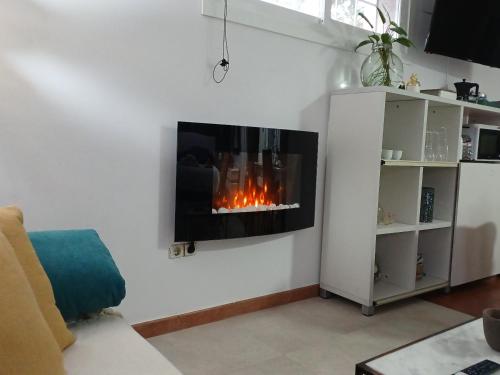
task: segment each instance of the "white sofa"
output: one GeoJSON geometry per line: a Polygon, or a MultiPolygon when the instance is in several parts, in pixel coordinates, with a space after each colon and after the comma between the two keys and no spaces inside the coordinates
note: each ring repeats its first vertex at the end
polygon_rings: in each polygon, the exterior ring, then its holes
{"type": "Polygon", "coordinates": [[[180,375],[180,371],[159,352],[143,338],[121,317],[117,315],[102,315],[92,319],[79,322],[70,328],[77,338],[75,343],[64,351],[64,363],[68,375],[180,375]]]}

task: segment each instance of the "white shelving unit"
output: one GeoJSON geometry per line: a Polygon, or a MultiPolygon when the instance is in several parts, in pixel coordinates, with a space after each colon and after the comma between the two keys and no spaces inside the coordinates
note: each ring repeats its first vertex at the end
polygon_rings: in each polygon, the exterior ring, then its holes
{"type": "MultiPolygon", "coordinates": [[[[479,111],[480,106],[386,87],[376,87],[336,92],[332,95],[328,141],[322,260],[320,287],[324,296],[330,292],[360,303],[364,314],[371,315],[375,306],[440,288],[449,287],[449,281],[457,172],[459,163],[461,141],[460,137],[464,111],[479,111]],[[427,129],[446,128],[449,148],[448,157],[443,161],[426,161],[424,155],[427,129]],[[433,223],[419,223],[422,187],[433,187],[435,191],[434,218],[433,223]],[[381,148],[402,149],[406,160],[380,160],[381,148]],[[395,215],[395,223],[388,225],[377,225],[378,206],[395,215]],[[417,254],[423,254],[425,275],[416,281],[417,254]],[[376,281],[374,275],[376,264],[380,273],[376,281]]],[[[490,109],[495,113],[500,110],[490,109]]]]}

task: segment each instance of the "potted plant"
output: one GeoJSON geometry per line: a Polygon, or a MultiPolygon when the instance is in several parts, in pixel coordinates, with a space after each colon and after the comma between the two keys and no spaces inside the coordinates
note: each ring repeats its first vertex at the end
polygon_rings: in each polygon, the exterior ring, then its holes
{"type": "Polygon", "coordinates": [[[393,51],[393,44],[400,44],[406,47],[410,47],[414,45],[410,39],[408,39],[406,30],[392,20],[386,9],[386,16],[377,6],[377,14],[384,26],[384,32],[380,35],[376,33],[372,23],[361,11],[359,14],[368,24],[374,32],[368,36],[368,39],[361,41],[354,50],[357,51],[360,47],[371,44],[372,52],[364,61],[361,68],[361,81],[364,86],[399,86],[403,80],[403,64],[401,60],[393,51]]]}

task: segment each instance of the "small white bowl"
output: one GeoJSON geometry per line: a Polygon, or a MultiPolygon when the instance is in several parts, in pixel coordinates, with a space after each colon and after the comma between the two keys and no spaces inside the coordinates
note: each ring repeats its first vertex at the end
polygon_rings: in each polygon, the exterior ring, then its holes
{"type": "Polygon", "coordinates": [[[401,160],[403,155],[403,151],[401,150],[393,150],[392,159],[395,160],[401,160]]]}
{"type": "Polygon", "coordinates": [[[389,149],[383,149],[381,154],[381,158],[384,160],[391,160],[393,156],[393,150],[389,149]]]}

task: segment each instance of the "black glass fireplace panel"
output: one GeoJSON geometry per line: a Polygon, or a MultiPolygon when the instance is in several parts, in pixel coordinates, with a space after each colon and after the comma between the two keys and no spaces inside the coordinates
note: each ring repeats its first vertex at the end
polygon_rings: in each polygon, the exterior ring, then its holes
{"type": "Polygon", "coordinates": [[[314,215],[318,134],[310,132],[250,127],[179,122],[178,128],[176,208],[175,241],[189,241],[231,238],[278,233],[314,226],[314,215]]]}

